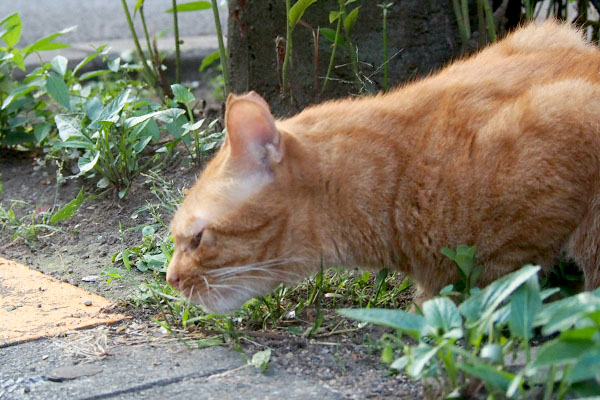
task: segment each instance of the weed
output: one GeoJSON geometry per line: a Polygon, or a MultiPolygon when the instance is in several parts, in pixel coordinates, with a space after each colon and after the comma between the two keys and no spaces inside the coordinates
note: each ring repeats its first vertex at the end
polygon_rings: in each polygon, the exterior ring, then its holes
{"type": "MultiPolygon", "coordinates": [[[[490,396],[499,396],[528,398],[542,389],[545,398],[563,398],[568,394],[589,395],[600,392],[600,319],[600,290],[586,292],[561,300],[543,303],[556,289],[540,289],[537,273],[541,268],[529,265],[494,282],[482,289],[475,287],[479,270],[476,266],[474,248],[461,246],[455,251],[445,249],[444,253],[456,262],[461,278],[460,302],[458,306],[447,297],[439,296],[423,303],[422,315],[411,314],[398,310],[372,309],[342,309],[339,313],[351,318],[397,329],[399,334],[384,336],[382,358],[391,364],[391,368],[403,371],[418,380],[434,379],[445,383],[442,395],[476,397],[483,387],[490,396]],[[534,337],[534,330],[540,330],[545,342],[535,354],[530,343],[534,337]],[[509,356],[515,357],[520,350],[526,355],[523,365],[510,365],[509,356]],[[401,356],[396,358],[394,349],[401,349],[401,356]],[[411,341],[405,340],[403,334],[412,337],[411,341]]],[[[444,290],[449,293],[457,287],[444,290]]]]}
{"type": "Polygon", "coordinates": [[[20,238],[24,240],[29,246],[36,246],[36,242],[40,239],[40,234],[49,235],[56,232],[63,232],[62,229],[54,225],[71,217],[86,199],[85,192],[82,188],[76,197],[60,209],[57,207],[56,203],[52,206],[43,206],[20,217],[15,212],[15,206],[22,208],[28,204],[20,201],[13,201],[7,210],[0,202],[0,234],[6,231],[11,234],[11,239],[14,241],[20,238]]]}
{"type": "Polygon", "coordinates": [[[31,147],[44,141],[48,136],[52,128],[50,123],[52,114],[43,96],[46,92],[51,93],[59,82],[51,76],[46,74],[49,69],[60,67],[54,64],[36,69],[27,75],[21,83],[13,78],[13,73],[17,68],[25,72],[25,58],[43,51],[65,48],[70,46],[55,41],[59,36],[74,29],[74,27],[46,36],[23,48],[16,47],[20,40],[22,26],[19,14],[13,14],[0,21],[0,37],[6,46],[0,48],[0,146],[26,146],[31,147]]]}

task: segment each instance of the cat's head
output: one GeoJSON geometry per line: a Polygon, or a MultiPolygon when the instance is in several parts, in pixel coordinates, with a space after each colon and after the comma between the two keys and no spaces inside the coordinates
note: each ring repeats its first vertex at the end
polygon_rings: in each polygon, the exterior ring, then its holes
{"type": "Polygon", "coordinates": [[[227,136],[220,150],[208,164],[182,203],[170,224],[175,241],[174,255],[167,271],[167,280],[185,296],[210,312],[225,313],[236,309],[253,297],[267,294],[283,282],[293,282],[311,273],[304,267],[310,241],[303,240],[302,228],[292,228],[303,223],[290,207],[298,195],[294,186],[294,168],[284,137],[278,130],[267,103],[255,92],[241,96],[229,95],[225,118],[227,136]]]}

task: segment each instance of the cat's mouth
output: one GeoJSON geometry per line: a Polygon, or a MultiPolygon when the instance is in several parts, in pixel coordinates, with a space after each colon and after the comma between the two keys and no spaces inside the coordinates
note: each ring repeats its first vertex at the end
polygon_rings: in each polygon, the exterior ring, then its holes
{"type": "Polygon", "coordinates": [[[224,267],[204,272],[204,274],[196,276],[192,279],[183,280],[178,286],[179,291],[191,302],[198,305],[207,313],[227,314],[240,309],[249,299],[266,295],[283,283],[295,283],[303,277],[290,269],[290,265],[299,260],[293,259],[275,260],[250,265],[234,267],[224,267]]]}

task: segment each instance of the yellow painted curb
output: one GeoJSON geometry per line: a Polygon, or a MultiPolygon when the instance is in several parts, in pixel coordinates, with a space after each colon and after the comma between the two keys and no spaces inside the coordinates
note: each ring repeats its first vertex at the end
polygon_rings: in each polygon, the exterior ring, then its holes
{"type": "Polygon", "coordinates": [[[16,262],[0,258],[0,347],[40,338],[53,336],[71,330],[103,324],[113,323],[129,317],[124,315],[105,312],[113,303],[100,296],[43,274],[16,262]]]}

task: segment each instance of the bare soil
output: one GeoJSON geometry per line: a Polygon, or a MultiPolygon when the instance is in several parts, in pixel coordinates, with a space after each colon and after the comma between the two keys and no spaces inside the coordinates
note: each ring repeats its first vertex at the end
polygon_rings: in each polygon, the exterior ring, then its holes
{"type": "MultiPolygon", "coordinates": [[[[0,256],[17,261],[62,280],[104,296],[120,304],[119,311],[135,316],[131,321],[153,325],[149,311],[131,305],[124,300],[136,290],[136,284],[122,280],[106,285],[107,278],[101,274],[105,268],[115,266],[110,259],[116,252],[141,242],[141,230],[120,233],[126,229],[143,224],[149,215],[142,214],[136,219],[132,219],[133,212],[147,203],[157,201],[140,176],[134,183],[130,193],[121,201],[112,193],[84,203],[72,217],[58,225],[63,232],[41,233],[35,241],[28,243],[20,238],[12,239],[7,230],[0,234],[0,256]],[[96,282],[84,282],[83,277],[98,276],[96,282]]],[[[250,331],[241,342],[248,354],[269,346],[272,350],[270,368],[286,370],[294,375],[316,377],[326,386],[348,399],[379,398],[419,398],[423,396],[423,387],[400,375],[394,375],[380,360],[380,353],[374,343],[385,331],[375,327],[369,327],[356,332],[308,339],[280,332],[250,331]]],[[[87,182],[80,179],[68,179],[57,187],[57,167],[50,162],[41,162],[38,154],[0,150],[0,179],[3,186],[0,202],[5,208],[13,207],[17,216],[56,205],[62,206],[74,198],[83,185],[89,194],[96,192],[93,182],[87,182]]],[[[161,177],[173,182],[177,189],[191,186],[199,172],[196,168],[184,165],[180,158],[161,172],[161,177]]],[[[152,275],[133,271],[136,280],[152,279],[152,275]]],[[[344,321],[339,328],[356,326],[354,322],[344,321]]],[[[326,318],[341,318],[332,312],[326,318]]],[[[308,315],[307,327],[313,322],[308,315]]]]}

